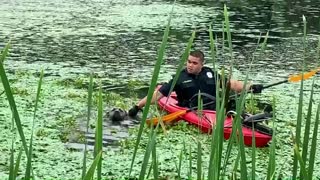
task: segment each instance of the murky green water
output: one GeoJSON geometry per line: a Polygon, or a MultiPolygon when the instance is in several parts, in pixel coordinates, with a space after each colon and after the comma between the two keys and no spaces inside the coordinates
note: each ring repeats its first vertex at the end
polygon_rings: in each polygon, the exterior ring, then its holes
{"type": "MultiPolygon", "coordinates": [[[[19,108],[27,134],[30,133],[32,114],[32,103],[35,95],[38,73],[42,67],[45,71],[43,102],[39,112],[37,129],[35,166],[38,177],[57,178],[62,176],[71,179],[81,174],[81,153],[66,149],[60,138],[63,122],[82,119],[86,112],[86,91],[78,87],[86,86],[89,72],[94,72],[95,78],[101,80],[106,94],[115,91],[130,97],[126,89],[130,83],[137,81],[139,85],[149,83],[158,48],[161,42],[164,28],[167,22],[168,14],[171,10],[171,1],[155,1],[133,0],[122,1],[88,0],[55,1],[41,0],[3,0],[0,7],[0,48],[11,38],[12,44],[10,56],[5,63],[8,72],[17,91],[16,95],[19,108]],[[65,86],[67,81],[79,88],[65,86]],[[55,168],[55,173],[50,172],[55,168]]],[[[302,15],[307,17],[308,37],[306,58],[308,68],[319,67],[319,61],[316,57],[317,37],[320,25],[319,21],[320,1],[273,1],[269,0],[259,1],[247,1],[233,0],[228,3],[235,54],[235,76],[240,79],[244,77],[260,34],[270,31],[267,50],[265,54],[255,59],[249,77],[251,81],[267,84],[277,82],[300,69],[303,56],[302,34],[303,30],[302,15]]],[[[174,12],[165,63],[161,70],[160,81],[166,81],[174,71],[193,29],[197,30],[194,48],[203,50],[209,58],[208,25],[212,23],[214,32],[218,38],[219,56],[219,65],[228,65],[229,60],[221,55],[229,50],[222,48],[222,37],[221,22],[223,18],[223,1],[206,1],[186,0],[177,2],[174,12]]],[[[274,96],[277,101],[277,120],[276,129],[278,138],[277,155],[284,159],[290,159],[292,152],[290,131],[295,126],[299,89],[299,84],[284,84],[266,90],[256,97],[270,102],[274,96]]],[[[0,125],[1,129],[0,148],[0,177],[8,172],[11,116],[4,95],[0,95],[1,103],[0,125]]],[[[122,175],[128,165],[132,151],[129,147],[118,154],[112,151],[108,152],[105,174],[122,175]]],[[[179,156],[175,152],[167,152],[168,139],[161,137],[165,140],[159,146],[168,156],[158,156],[164,160],[179,156]]],[[[314,104],[320,103],[320,86],[315,86],[314,104]]],[[[174,172],[174,164],[161,167],[161,171],[174,172]]],[[[283,165],[284,176],[289,176],[290,169],[289,165],[283,165]]],[[[307,81],[305,94],[307,98],[312,81],[307,81]]],[[[129,106],[135,102],[131,99],[125,99],[125,105],[129,106]]],[[[142,160],[143,154],[138,154],[138,163],[142,160]]],[[[316,164],[320,164],[320,158],[318,154],[316,164]]],[[[135,168],[136,174],[139,170],[139,163],[135,168]]],[[[261,157],[266,156],[262,149],[261,157]]],[[[176,129],[177,135],[183,135],[176,129]]],[[[264,173],[263,168],[258,171],[264,173]]]]}
{"type": "MultiPolygon", "coordinates": [[[[2,45],[11,37],[13,46],[10,59],[20,62],[10,65],[12,69],[19,68],[35,68],[44,67],[50,75],[65,77],[75,77],[88,74],[92,70],[104,80],[104,84],[111,84],[110,79],[116,79],[121,85],[129,79],[140,79],[148,83],[156,57],[156,51],[160,44],[168,14],[171,10],[171,1],[165,1],[79,1],[69,1],[5,0],[0,8],[0,14],[1,20],[0,41],[2,45]]],[[[270,35],[268,42],[271,48],[267,59],[258,59],[257,65],[269,65],[271,69],[292,69],[297,67],[300,56],[295,53],[301,46],[301,41],[297,42],[296,37],[302,37],[302,15],[304,14],[308,21],[308,33],[317,35],[319,27],[318,15],[320,7],[320,2],[312,1],[244,1],[234,1],[227,4],[229,8],[232,33],[236,54],[236,64],[241,67],[242,63],[247,62],[261,33],[265,34],[269,29],[270,35]],[[284,64],[290,65],[284,68],[284,64]]],[[[190,1],[179,1],[175,6],[166,60],[167,64],[162,72],[174,72],[174,66],[177,62],[193,29],[197,29],[197,34],[194,47],[205,51],[208,56],[209,46],[208,29],[209,23],[213,23],[213,29],[218,38],[222,38],[221,23],[223,16],[223,1],[190,1]]],[[[168,77],[161,77],[163,81],[168,77]]],[[[219,60],[223,63],[223,59],[219,60]]]]}

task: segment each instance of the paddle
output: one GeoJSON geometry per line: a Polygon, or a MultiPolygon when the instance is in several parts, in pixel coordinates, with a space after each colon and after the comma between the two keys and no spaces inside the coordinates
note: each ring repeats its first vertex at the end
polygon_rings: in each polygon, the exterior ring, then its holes
{"type": "MultiPolygon", "coordinates": [[[[310,78],[316,74],[319,74],[320,70],[320,68],[313,70],[312,71],[301,74],[295,75],[290,75],[288,79],[271,84],[263,87],[262,89],[270,88],[271,87],[285,83],[290,82],[298,82],[302,80],[306,80],[310,78]]],[[[159,118],[157,117],[155,117],[151,119],[147,119],[146,122],[149,126],[150,125],[152,121],[155,126],[158,122],[160,118],[161,118],[163,122],[170,122],[183,115],[193,110],[197,109],[197,107],[193,107],[195,108],[191,108],[184,110],[177,111],[173,113],[169,114],[159,118]]],[[[209,102],[211,103],[204,104],[204,106],[208,105],[213,103],[214,102],[209,102]]]]}
{"type": "Polygon", "coordinates": [[[176,111],[176,112],[169,114],[159,118],[157,117],[155,117],[151,119],[147,119],[146,122],[149,126],[153,121],[153,125],[159,124],[158,123],[159,119],[161,118],[163,122],[167,122],[166,123],[170,122],[174,120],[180,116],[181,116],[190,111],[191,111],[191,109],[187,109],[187,110],[176,111]]]}
{"type": "Polygon", "coordinates": [[[305,74],[293,75],[289,76],[289,78],[285,80],[275,83],[268,85],[263,87],[262,89],[264,89],[275,86],[281,84],[289,82],[298,82],[302,80],[306,80],[310,78],[316,74],[318,74],[320,72],[320,68],[313,70],[309,72],[303,73],[305,74]]]}
{"type": "MultiPolygon", "coordinates": [[[[167,123],[172,121],[179,117],[180,116],[181,116],[193,110],[195,110],[199,107],[194,107],[190,108],[187,108],[189,109],[177,111],[159,118],[160,117],[155,117],[151,119],[147,119],[146,122],[149,126],[153,121],[153,125],[157,125],[158,122],[160,118],[162,119],[162,121],[167,123]]],[[[210,103],[203,104],[203,107],[213,104],[215,102],[208,102],[210,103]]]]}

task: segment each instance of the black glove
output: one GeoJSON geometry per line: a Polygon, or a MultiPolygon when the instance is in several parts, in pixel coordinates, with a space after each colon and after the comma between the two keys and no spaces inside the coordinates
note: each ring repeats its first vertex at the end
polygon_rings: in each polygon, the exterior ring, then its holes
{"type": "Polygon", "coordinates": [[[128,112],[128,113],[130,117],[134,117],[139,113],[137,112],[142,111],[142,109],[140,109],[136,104],[135,106],[131,108],[128,112]]]}
{"type": "Polygon", "coordinates": [[[261,84],[253,84],[252,86],[251,84],[250,91],[251,89],[253,93],[261,93],[263,89],[263,85],[261,84]]]}

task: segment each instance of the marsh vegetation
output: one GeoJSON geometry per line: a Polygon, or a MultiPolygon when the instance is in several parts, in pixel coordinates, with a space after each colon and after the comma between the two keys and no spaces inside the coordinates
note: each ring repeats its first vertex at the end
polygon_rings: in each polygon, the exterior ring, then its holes
{"type": "MultiPolygon", "coordinates": [[[[143,179],[216,179],[223,178],[246,179],[270,179],[303,177],[305,179],[320,178],[319,167],[320,159],[318,149],[319,97],[319,88],[316,75],[308,80],[297,83],[288,83],[267,90],[261,95],[243,94],[237,102],[242,104],[247,96],[251,105],[259,99],[273,104],[275,111],[274,119],[270,125],[275,130],[272,142],[266,148],[244,147],[241,139],[234,138],[226,142],[221,135],[221,126],[217,125],[215,131],[210,135],[200,133],[198,129],[182,121],[173,126],[166,126],[166,132],[160,126],[149,128],[144,126],[146,118],[162,114],[153,106],[147,105],[142,115],[140,126],[129,126],[128,133],[115,140],[119,143],[110,145],[104,142],[105,132],[113,136],[123,129],[116,126],[104,129],[104,108],[117,107],[127,109],[139,98],[138,90],[146,85],[150,95],[158,82],[168,77],[160,75],[173,73],[175,64],[166,59],[167,53],[181,57],[176,53],[184,49],[186,54],[191,46],[197,46],[196,31],[185,34],[189,38],[181,45],[175,47],[169,42],[171,33],[175,33],[174,19],[172,12],[165,29],[161,44],[155,56],[157,61],[140,61],[149,64],[146,72],[138,73],[129,66],[108,68],[110,64],[105,65],[93,73],[89,70],[78,72],[85,64],[81,63],[77,66],[71,63],[49,63],[51,67],[47,69],[40,66],[32,67],[23,61],[17,61],[15,41],[7,44],[2,50],[0,72],[2,85],[0,127],[1,131],[0,162],[0,177],[12,179],[28,179],[33,176],[39,179],[72,179],[111,178],[118,179],[132,177],[143,179]],[[94,137],[93,146],[85,146],[82,150],[66,147],[64,141],[88,142],[86,135],[91,133],[94,137]],[[125,72],[138,74],[135,79],[127,80],[125,72]],[[117,85],[119,76],[124,79],[121,85],[117,85]],[[107,75],[101,69],[114,72],[107,75]],[[70,74],[65,70],[70,68],[70,74]],[[122,89],[130,89],[128,92],[122,89]],[[151,81],[146,82],[144,78],[151,81]]],[[[241,72],[229,71],[239,78],[250,80],[257,78],[265,83],[275,82],[288,78],[290,73],[300,73],[319,68],[319,54],[318,39],[308,35],[306,19],[300,25],[301,37],[293,42],[286,40],[280,45],[273,45],[277,47],[289,44],[300,54],[290,56],[298,59],[297,68],[277,70],[281,76],[270,75],[277,64],[267,60],[259,61],[263,58],[272,60],[284,56],[280,53],[276,56],[270,52],[267,39],[276,40],[264,33],[259,35],[260,42],[251,44],[251,51],[248,60],[244,61],[241,57],[237,58],[237,45],[233,45],[228,11],[225,7],[218,23],[207,23],[204,28],[211,33],[206,40],[210,45],[208,56],[208,65],[213,66],[217,63],[226,70],[237,67],[241,72]],[[256,66],[267,66],[270,70],[262,75],[254,71],[256,66]],[[223,29],[215,34],[215,27],[221,27],[224,23],[223,29]],[[218,38],[217,34],[224,34],[223,38],[218,38]],[[260,77],[269,75],[272,79],[260,77]],[[243,70],[245,65],[251,70],[243,70]]],[[[222,90],[218,118],[221,123],[224,118],[223,105],[223,96],[226,90],[222,90]]],[[[74,51],[79,52],[72,46],[62,53],[51,56],[56,58],[74,51]]],[[[101,55],[93,53],[91,58],[93,62],[101,55]]],[[[119,59],[120,64],[134,59],[119,59]]],[[[258,111],[253,106],[248,106],[250,111],[258,111]]],[[[178,12],[184,8],[184,6],[177,5],[178,12]]],[[[163,24],[166,24],[167,16],[163,15],[163,24]]],[[[154,45],[159,47],[160,41],[156,40],[154,45]]],[[[240,123],[235,123],[235,128],[240,128],[240,123]]],[[[182,56],[178,63],[185,61],[182,56]]],[[[108,55],[109,59],[117,56],[108,55]]],[[[143,66],[135,62],[135,66],[143,66]]]]}

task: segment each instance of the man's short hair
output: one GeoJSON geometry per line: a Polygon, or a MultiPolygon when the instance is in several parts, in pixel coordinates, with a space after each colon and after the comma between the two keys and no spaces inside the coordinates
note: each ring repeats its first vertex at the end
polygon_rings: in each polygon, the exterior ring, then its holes
{"type": "Polygon", "coordinates": [[[196,51],[192,51],[191,50],[190,55],[194,57],[200,58],[201,61],[204,62],[204,53],[203,52],[199,50],[194,50],[196,51]]]}

